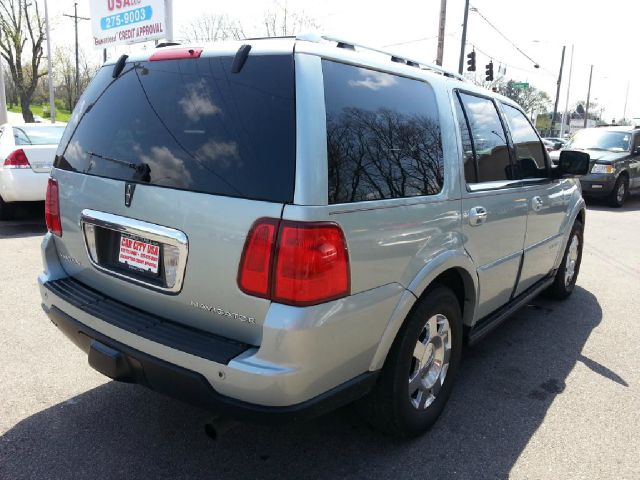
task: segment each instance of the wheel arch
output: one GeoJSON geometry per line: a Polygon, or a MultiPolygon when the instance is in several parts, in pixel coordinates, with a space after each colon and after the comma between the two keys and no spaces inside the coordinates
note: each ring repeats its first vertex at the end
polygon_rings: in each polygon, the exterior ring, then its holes
{"type": "Polygon", "coordinates": [[[568,221],[564,225],[564,235],[563,235],[561,247],[558,251],[554,265],[554,269],[558,269],[562,259],[570,236],[571,230],[576,220],[579,220],[584,227],[586,223],[586,204],[583,198],[581,196],[573,207],[568,217],[568,221]]]}
{"type": "Polygon", "coordinates": [[[462,251],[442,253],[428,262],[409,285],[398,303],[387,325],[371,363],[370,370],[378,370],[382,367],[389,351],[407,317],[418,302],[429,290],[435,284],[443,285],[451,289],[459,300],[463,318],[463,325],[468,326],[472,325],[477,304],[478,290],[478,282],[474,264],[466,252],[462,251]]]}

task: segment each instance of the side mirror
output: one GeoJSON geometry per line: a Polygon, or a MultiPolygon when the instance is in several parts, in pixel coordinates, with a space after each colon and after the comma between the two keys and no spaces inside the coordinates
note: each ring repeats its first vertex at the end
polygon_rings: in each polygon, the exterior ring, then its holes
{"type": "Polygon", "coordinates": [[[589,173],[590,161],[590,155],[584,152],[573,150],[561,150],[558,165],[553,171],[554,178],[572,177],[586,175],[589,173]]]}

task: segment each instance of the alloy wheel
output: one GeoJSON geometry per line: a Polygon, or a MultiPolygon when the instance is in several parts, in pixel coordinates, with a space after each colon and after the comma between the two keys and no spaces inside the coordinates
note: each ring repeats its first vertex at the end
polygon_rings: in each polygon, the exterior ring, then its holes
{"type": "Polygon", "coordinates": [[[578,259],[579,253],[579,240],[578,236],[574,234],[571,239],[571,241],[567,255],[565,263],[565,286],[569,286],[574,277],[578,259]]]}
{"type": "Polygon", "coordinates": [[[445,315],[437,314],[429,318],[422,329],[414,348],[408,382],[408,391],[411,403],[417,410],[423,410],[429,407],[436,398],[445,380],[449,364],[451,352],[451,337],[449,321],[445,315]]]}

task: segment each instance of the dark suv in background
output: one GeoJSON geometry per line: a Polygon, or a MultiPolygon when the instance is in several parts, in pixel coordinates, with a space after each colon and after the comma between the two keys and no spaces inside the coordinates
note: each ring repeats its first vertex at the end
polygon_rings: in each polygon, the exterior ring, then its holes
{"type": "Polygon", "coordinates": [[[640,189],[640,128],[629,126],[609,126],[605,127],[590,128],[578,131],[565,146],[563,150],[583,150],[589,154],[592,162],[590,170],[590,174],[581,178],[581,183],[584,196],[605,198],[611,206],[622,207],[630,191],[640,189]]]}

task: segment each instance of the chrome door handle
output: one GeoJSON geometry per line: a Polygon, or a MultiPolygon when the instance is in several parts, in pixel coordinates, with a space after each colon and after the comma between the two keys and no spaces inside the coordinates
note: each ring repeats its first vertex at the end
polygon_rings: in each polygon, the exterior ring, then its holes
{"type": "Polygon", "coordinates": [[[488,216],[487,211],[484,207],[478,206],[470,209],[469,214],[469,224],[472,226],[478,226],[486,222],[488,216]]]}
{"type": "Polygon", "coordinates": [[[532,209],[537,212],[541,210],[544,204],[543,199],[539,196],[534,196],[532,199],[532,209]]]}

